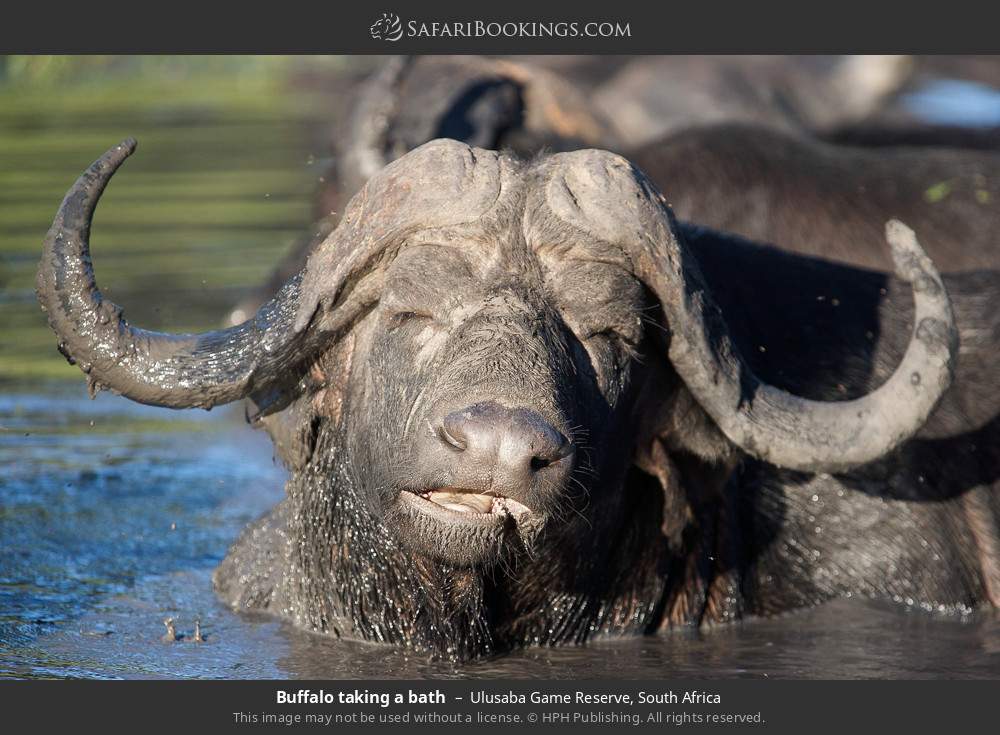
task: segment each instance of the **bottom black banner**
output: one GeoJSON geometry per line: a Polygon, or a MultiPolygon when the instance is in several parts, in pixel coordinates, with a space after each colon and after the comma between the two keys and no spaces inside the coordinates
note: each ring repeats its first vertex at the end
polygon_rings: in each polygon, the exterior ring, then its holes
{"type": "Polygon", "coordinates": [[[0,700],[6,732],[26,732],[28,727],[54,731],[85,726],[101,733],[171,730],[186,726],[213,733],[249,733],[328,728],[335,730],[431,729],[466,733],[470,727],[514,727],[517,731],[568,732],[584,729],[655,731],[679,727],[687,731],[749,730],[818,733],[850,730],[896,732],[944,732],[959,726],[995,721],[997,682],[907,681],[868,682],[742,681],[709,682],[685,681],[464,681],[244,682],[231,681],[121,682],[7,682],[0,684],[0,700]]]}

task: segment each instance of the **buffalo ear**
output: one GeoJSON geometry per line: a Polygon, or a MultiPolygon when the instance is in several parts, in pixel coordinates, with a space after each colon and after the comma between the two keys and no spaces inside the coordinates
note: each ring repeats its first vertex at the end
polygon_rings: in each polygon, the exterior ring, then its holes
{"type": "Polygon", "coordinates": [[[253,396],[247,406],[247,421],[255,428],[263,428],[271,438],[277,458],[291,471],[301,470],[308,464],[315,446],[318,424],[317,397],[322,395],[326,380],[319,363],[315,363],[298,382],[293,389],[279,395],[253,396]]]}
{"type": "Polygon", "coordinates": [[[311,411],[311,400],[309,396],[303,395],[278,412],[265,416],[255,423],[255,427],[263,427],[271,438],[276,456],[289,471],[296,471],[304,469],[311,458],[315,446],[318,427],[316,415],[311,411]]]}
{"type": "Polygon", "coordinates": [[[326,421],[338,431],[342,417],[344,397],[354,353],[356,335],[353,331],[348,333],[331,349],[312,365],[307,374],[299,383],[299,394],[279,411],[256,417],[247,416],[251,423],[264,428],[272,439],[276,455],[289,470],[303,470],[312,458],[321,423],[326,421]]]}
{"type": "Polygon", "coordinates": [[[681,533],[692,521],[699,508],[715,501],[722,494],[724,486],[739,462],[738,454],[734,452],[715,459],[707,459],[698,456],[675,444],[667,437],[654,437],[634,458],[635,466],[658,481],[663,494],[663,517],[660,529],[673,547],[679,544],[681,533]]]}
{"type": "Polygon", "coordinates": [[[655,437],[635,459],[635,466],[657,480],[662,492],[662,513],[661,532],[669,550],[678,563],[674,568],[675,579],[661,627],[732,619],[739,611],[733,607],[733,589],[738,583],[740,553],[734,494],[725,488],[739,461],[735,452],[725,459],[709,461],[671,445],[667,437],[655,437]]]}
{"type": "Polygon", "coordinates": [[[671,549],[679,550],[682,546],[682,534],[685,527],[690,523],[691,517],[690,507],[683,490],[679,470],[667,451],[659,437],[653,439],[648,449],[638,454],[635,461],[637,467],[658,481],[663,495],[661,531],[671,549]]]}
{"type": "Polygon", "coordinates": [[[666,360],[657,360],[649,364],[653,371],[636,403],[639,407],[637,442],[633,462],[638,469],[656,479],[663,494],[661,531],[672,549],[682,549],[682,532],[693,524],[697,524],[705,506],[717,499],[743,453],[725,437],[666,360]]]}

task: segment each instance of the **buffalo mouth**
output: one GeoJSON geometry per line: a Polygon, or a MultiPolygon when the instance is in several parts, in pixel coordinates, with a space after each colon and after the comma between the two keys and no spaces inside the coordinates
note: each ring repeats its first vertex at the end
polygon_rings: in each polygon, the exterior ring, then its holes
{"type": "Polygon", "coordinates": [[[508,520],[515,521],[532,513],[528,507],[513,499],[493,491],[485,491],[456,487],[436,488],[401,492],[401,499],[418,512],[432,516],[443,522],[465,524],[504,525],[508,520]]]}
{"type": "Polygon", "coordinates": [[[451,487],[409,489],[400,492],[392,517],[401,541],[412,550],[450,564],[461,566],[495,563],[507,551],[532,547],[544,524],[545,515],[529,508],[522,503],[498,492],[451,487]]]}

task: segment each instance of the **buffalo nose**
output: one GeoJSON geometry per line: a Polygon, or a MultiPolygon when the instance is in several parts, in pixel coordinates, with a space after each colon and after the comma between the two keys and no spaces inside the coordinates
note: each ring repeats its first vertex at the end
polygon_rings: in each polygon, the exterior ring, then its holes
{"type": "Polygon", "coordinates": [[[491,401],[478,403],[447,415],[444,419],[441,433],[442,439],[455,448],[482,459],[491,458],[500,468],[520,474],[536,472],[569,455],[573,448],[569,440],[538,413],[524,408],[510,409],[491,401]]]}

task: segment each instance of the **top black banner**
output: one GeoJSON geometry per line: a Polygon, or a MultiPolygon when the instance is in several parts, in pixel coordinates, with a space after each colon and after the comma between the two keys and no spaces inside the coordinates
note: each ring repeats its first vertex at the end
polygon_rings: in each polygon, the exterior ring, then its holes
{"type": "Polygon", "coordinates": [[[53,9],[44,5],[18,6],[19,18],[5,17],[0,27],[0,53],[474,53],[850,53],[1000,53],[1000,35],[989,3],[962,4],[871,3],[851,9],[846,3],[759,2],[532,3],[404,2],[389,0],[377,3],[287,3],[264,5],[205,4],[192,11],[175,4],[149,4],[131,14],[103,14],[89,3],[53,9]]]}

